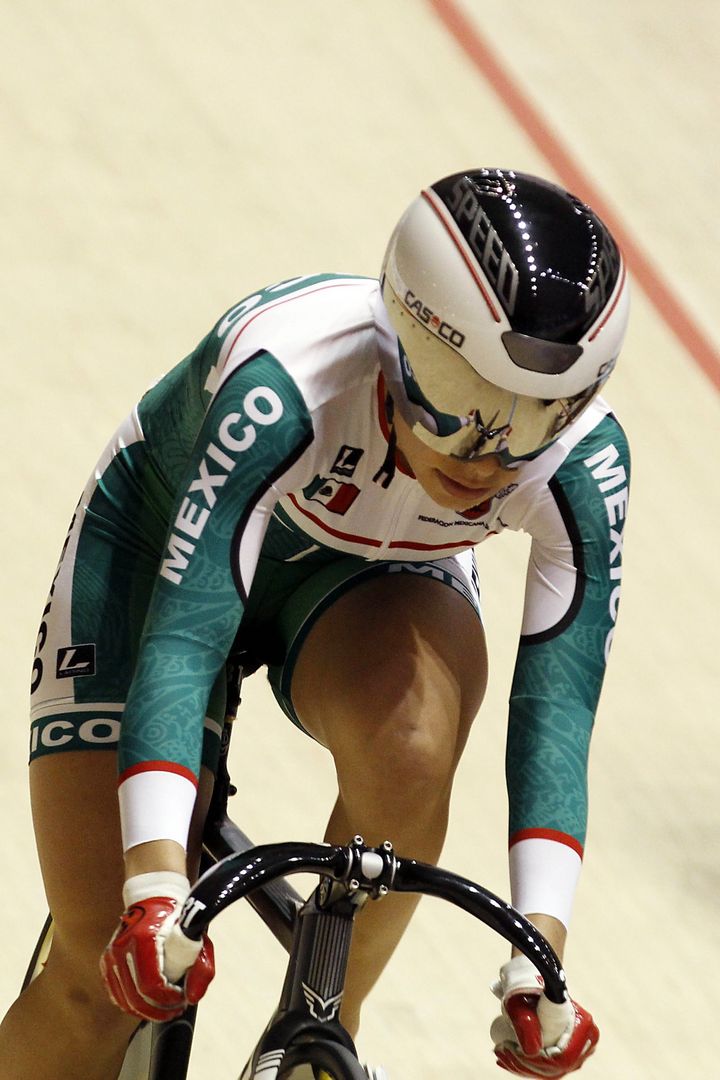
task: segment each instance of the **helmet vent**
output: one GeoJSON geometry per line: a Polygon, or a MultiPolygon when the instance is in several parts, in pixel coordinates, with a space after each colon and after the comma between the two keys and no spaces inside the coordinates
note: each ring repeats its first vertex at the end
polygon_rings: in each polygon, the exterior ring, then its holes
{"type": "Polygon", "coordinates": [[[520,368],[544,374],[562,374],[572,366],[582,354],[583,350],[581,346],[576,344],[552,342],[513,331],[505,331],[501,336],[503,344],[512,361],[520,368]]]}

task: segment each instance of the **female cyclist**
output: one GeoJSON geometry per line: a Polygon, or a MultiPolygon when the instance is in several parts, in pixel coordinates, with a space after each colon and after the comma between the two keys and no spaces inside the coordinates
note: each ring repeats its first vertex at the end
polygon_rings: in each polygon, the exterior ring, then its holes
{"type": "MultiPolygon", "coordinates": [[[[617,611],[630,462],[624,433],[599,392],[617,360],[628,317],[628,288],[622,256],[603,222],[575,197],[542,179],[507,170],[477,169],[445,178],[423,191],[401,218],[387,249],[379,280],[325,274],[299,278],[259,290],[230,309],[191,353],[148,391],[112,439],[78,503],[44,612],[33,670],[30,782],[37,841],[55,932],[47,967],[12,1007],[0,1030],[0,1080],[113,1080],[139,1017],[169,1018],[202,995],[214,972],[210,942],[188,955],[173,928],[197,868],[199,845],[224,711],[225,665],[233,650],[243,650],[246,667],[264,666],[286,716],[332,753],[339,787],[326,838],[342,844],[355,834],[435,862],[444,841],[453,775],[484,695],[488,664],[472,548],[509,528],[532,536],[523,624],[510,703],[507,750],[511,896],[561,954],[585,842],[587,751],[617,611]]],[[[593,1019],[580,1005],[550,1006],[528,961],[513,956],[500,972],[501,1015],[491,1031],[499,1063],[516,1074],[561,1076],[579,1066],[598,1040],[593,1019]]],[[[355,1033],[363,1001],[402,935],[416,901],[395,895],[360,919],[343,1010],[344,1022],[355,1033]]]]}

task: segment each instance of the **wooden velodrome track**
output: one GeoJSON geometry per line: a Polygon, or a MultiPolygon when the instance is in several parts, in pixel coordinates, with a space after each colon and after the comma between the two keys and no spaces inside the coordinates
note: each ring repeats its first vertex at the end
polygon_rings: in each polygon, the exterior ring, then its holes
{"type": "MultiPolygon", "coordinates": [[[[628,428],[634,449],[634,491],[627,533],[625,595],[593,746],[590,841],[566,960],[574,994],[597,1015],[601,1047],[582,1075],[613,1080],[717,1078],[720,834],[718,702],[718,397],[718,149],[712,125],[720,87],[720,8],[711,0],[676,7],[667,0],[607,0],[601,4],[401,0],[172,3],[0,0],[1,243],[2,439],[2,678],[4,689],[1,783],[3,916],[0,1011],[13,999],[45,911],[26,797],[27,684],[36,627],[74,502],[102,445],[143,389],[194,345],[223,309],[261,283],[320,269],[375,274],[394,219],[422,185],[446,173],[485,163],[539,172],[595,196],[622,236],[635,274],[634,311],[627,347],[607,394],[628,428]],[[473,18],[477,38],[459,24],[462,13],[473,18]]],[[[487,987],[506,951],[488,930],[427,900],[366,1011],[361,1050],[386,1065],[393,1080],[497,1076],[486,1032],[495,1008],[487,987]]],[[[526,544],[508,536],[479,552],[492,661],[490,690],[458,777],[445,863],[506,894],[503,753],[505,707],[519,624],[526,544]]],[[[233,757],[241,789],[233,814],[257,840],[319,838],[335,791],[326,755],[283,721],[259,675],[248,683],[233,757]]],[[[200,1014],[192,1080],[233,1079],[273,1006],[282,970],[282,951],[245,910],[216,923],[220,973],[200,1014]]]]}

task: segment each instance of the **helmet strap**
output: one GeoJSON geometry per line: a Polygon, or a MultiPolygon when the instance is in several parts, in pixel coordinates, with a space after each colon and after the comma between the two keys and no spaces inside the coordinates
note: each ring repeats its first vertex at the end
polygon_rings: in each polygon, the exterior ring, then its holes
{"type": "Polygon", "coordinates": [[[394,401],[388,392],[386,396],[384,405],[389,428],[387,453],[380,468],[373,477],[373,482],[380,483],[385,490],[389,487],[394,477],[396,468],[397,435],[394,423],[394,401]]]}

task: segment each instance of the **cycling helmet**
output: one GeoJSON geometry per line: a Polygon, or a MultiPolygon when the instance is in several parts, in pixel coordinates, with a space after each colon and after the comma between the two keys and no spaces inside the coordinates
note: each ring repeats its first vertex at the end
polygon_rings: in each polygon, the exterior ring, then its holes
{"type": "Polygon", "coordinates": [[[424,190],[403,215],[389,242],[381,273],[382,298],[399,343],[397,353],[383,358],[384,376],[394,403],[417,436],[436,450],[462,459],[500,453],[504,460],[531,456],[555,440],[589,403],[612,371],[623,341],[629,310],[629,289],[623,259],[609,230],[589,207],[558,186],[530,175],[502,169],[480,169],[448,176],[424,190]]]}

